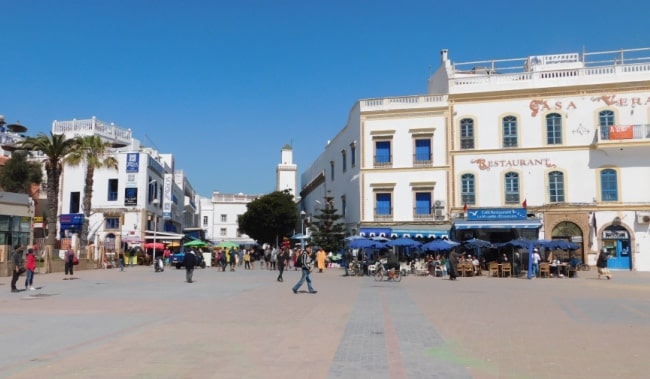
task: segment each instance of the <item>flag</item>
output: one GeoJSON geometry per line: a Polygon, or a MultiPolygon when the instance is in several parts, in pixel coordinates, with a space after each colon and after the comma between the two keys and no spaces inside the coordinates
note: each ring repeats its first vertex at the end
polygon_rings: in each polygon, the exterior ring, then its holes
{"type": "Polygon", "coordinates": [[[523,203],[522,201],[522,206],[525,210],[527,207],[527,199],[524,199],[523,203]]]}
{"type": "Polygon", "coordinates": [[[466,203],[465,203],[463,207],[463,212],[467,213],[466,212],[468,211],[468,207],[466,203]]]}
{"type": "Polygon", "coordinates": [[[595,233],[597,234],[598,231],[596,217],[596,213],[594,212],[592,216],[592,225],[595,233]]]}

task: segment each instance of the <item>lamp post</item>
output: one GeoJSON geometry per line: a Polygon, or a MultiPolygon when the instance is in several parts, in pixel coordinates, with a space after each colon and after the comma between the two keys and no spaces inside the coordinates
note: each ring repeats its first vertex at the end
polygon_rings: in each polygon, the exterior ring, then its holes
{"type": "MultiPolygon", "coordinates": [[[[155,211],[153,216],[154,220],[153,247],[152,261],[155,271],[155,265],[156,265],[155,261],[156,255],[157,232],[157,215],[155,211]]],[[[157,208],[158,204],[159,204],[159,200],[157,198],[152,200],[152,205],[157,208]]]]}
{"type": "Polygon", "coordinates": [[[304,221],[307,213],[303,210],[300,212],[301,222],[301,235],[302,233],[301,240],[301,249],[304,250],[305,246],[305,240],[304,225],[304,221]]]}

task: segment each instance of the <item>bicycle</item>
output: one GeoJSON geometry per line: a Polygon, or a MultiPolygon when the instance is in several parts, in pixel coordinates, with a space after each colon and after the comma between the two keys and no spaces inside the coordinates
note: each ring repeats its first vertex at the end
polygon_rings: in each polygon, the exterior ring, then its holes
{"type": "Polygon", "coordinates": [[[580,259],[574,258],[569,263],[570,266],[575,267],[576,270],[579,271],[588,271],[590,270],[590,266],[587,264],[582,262],[580,259]]]}
{"type": "Polygon", "coordinates": [[[400,270],[396,270],[392,268],[388,271],[382,263],[377,263],[377,270],[375,276],[375,281],[382,281],[386,276],[386,280],[391,280],[396,282],[400,282],[402,278],[402,274],[401,274],[400,270]]]}

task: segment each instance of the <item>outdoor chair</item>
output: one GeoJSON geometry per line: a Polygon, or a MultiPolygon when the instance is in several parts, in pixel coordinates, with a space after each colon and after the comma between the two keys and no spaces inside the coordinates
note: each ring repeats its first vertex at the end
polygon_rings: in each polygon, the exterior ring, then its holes
{"type": "Polygon", "coordinates": [[[368,275],[372,276],[373,275],[377,272],[377,265],[382,264],[378,262],[374,264],[370,264],[367,266],[368,274],[368,275]]]}
{"type": "Polygon", "coordinates": [[[488,266],[489,276],[492,277],[498,277],[499,275],[499,267],[497,262],[489,262],[488,266]]]}
{"type": "Polygon", "coordinates": [[[506,277],[506,274],[511,277],[512,275],[512,267],[510,262],[506,262],[502,263],[501,273],[501,277],[506,277]]]}
{"type": "Polygon", "coordinates": [[[545,276],[548,278],[549,276],[550,278],[550,264],[548,263],[539,263],[539,277],[541,278],[545,276]]]}

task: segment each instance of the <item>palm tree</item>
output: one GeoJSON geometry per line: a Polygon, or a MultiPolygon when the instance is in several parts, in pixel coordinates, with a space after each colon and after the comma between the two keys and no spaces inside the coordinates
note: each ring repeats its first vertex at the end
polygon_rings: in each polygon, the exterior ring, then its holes
{"type": "Polygon", "coordinates": [[[83,163],[86,165],[85,176],[84,193],[82,203],[84,217],[80,239],[80,243],[82,251],[87,247],[89,230],[89,220],[91,213],[92,196],[95,170],[104,167],[114,169],[118,169],[118,162],[115,157],[107,155],[108,149],[112,146],[112,142],[107,142],[97,135],[90,135],[75,139],[75,147],[66,158],[64,161],[72,166],[77,166],[83,163]]]}
{"type": "Polygon", "coordinates": [[[51,260],[51,255],[54,248],[57,231],[56,229],[58,217],[58,206],[60,179],[63,169],[63,162],[66,156],[74,149],[75,143],[73,139],[66,139],[64,135],[55,135],[51,133],[49,136],[41,132],[37,137],[28,137],[20,143],[21,148],[26,150],[43,152],[46,158],[44,162],[47,180],[46,192],[48,201],[46,214],[48,235],[46,241],[46,272],[50,271],[49,264],[51,260]]]}

